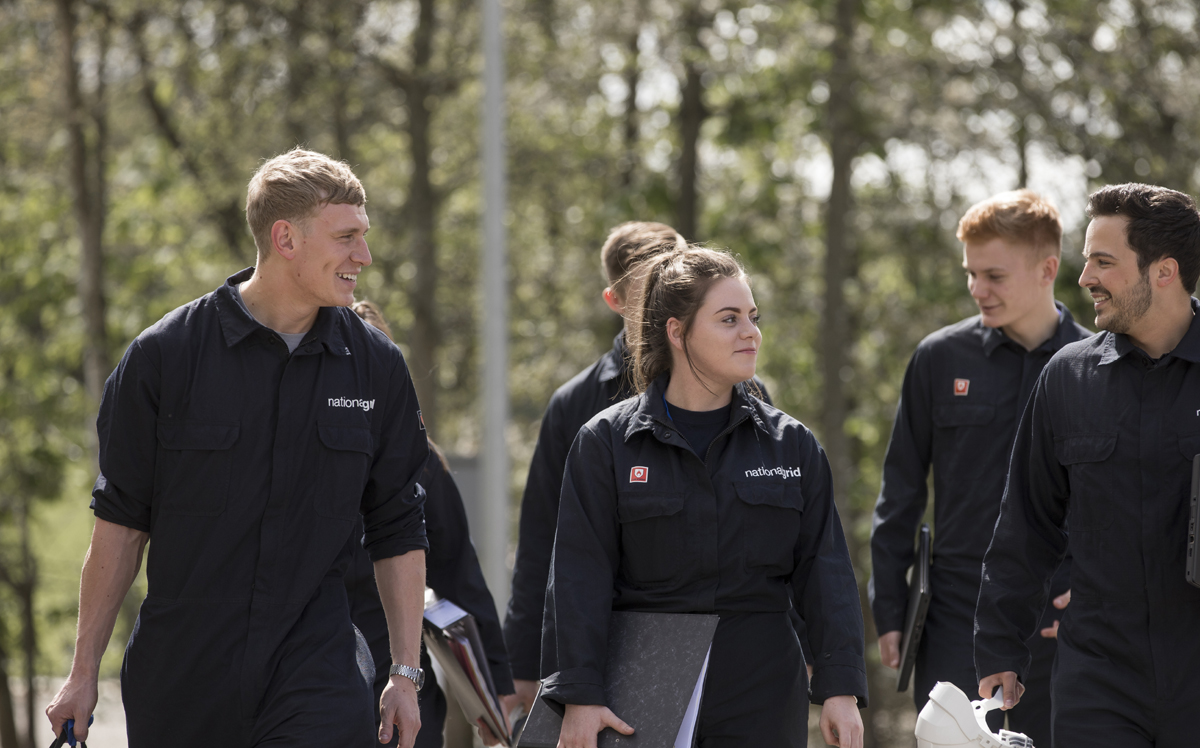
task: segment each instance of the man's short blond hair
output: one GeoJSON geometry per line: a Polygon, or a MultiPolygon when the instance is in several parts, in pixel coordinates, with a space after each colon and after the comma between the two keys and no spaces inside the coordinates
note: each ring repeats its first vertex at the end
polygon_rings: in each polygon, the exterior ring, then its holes
{"type": "Polygon", "coordinates": [[[1062,225],[1058,209],[1048,200],[1027,188],[996,195],[972,206],[960,220],[956,236],[962,242],[986,242],[996,238],[1001,238],[1009,242],[1029,245],[1037,254],[1037,259],[1050,256],[1061,256],[1062,225]]]}
{"type": "Polygon", "coordinates": [[[632,221],[618,225],[611,230],[601,249],[602,264],[610,286],[618,298],[624,301],[628,300],[627,292],[630,286],[631,272],[641,263],[662,252],[686,246],[684,239],[675,229],[663,223],[632,221]]]}
{"type": "Polygon", "coordinates": [[[285,220],[299,224],[302,230],[307,232],[306,222],[327,204],[365,205],[365,190],[348,165],[319,153],[297,148],[265,162],[250,180],[246,205],[246,215],[260,258],[268,256],[271,246],[271,230],[276,221],[285,220]]]}

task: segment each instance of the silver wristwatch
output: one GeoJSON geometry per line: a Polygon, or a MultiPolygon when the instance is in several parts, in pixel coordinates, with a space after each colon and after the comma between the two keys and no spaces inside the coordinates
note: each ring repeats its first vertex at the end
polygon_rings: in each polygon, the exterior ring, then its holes
{"type": "Polygon", "coordinates": [[[393,664],[389,670],[389,676],[394,675],[401,675],[411,680],[419,691],[422,689],[425,681],[425,671],[420,668],[414,668],[401,664],[393,664]]]}

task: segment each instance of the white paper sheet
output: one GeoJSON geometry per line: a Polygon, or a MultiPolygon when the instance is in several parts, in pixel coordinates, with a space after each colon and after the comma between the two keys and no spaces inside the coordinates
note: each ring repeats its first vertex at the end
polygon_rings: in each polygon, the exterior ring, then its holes
{"type": "Polygon", "coordinates": [[[674,748],[691,748],[693,740],[703,688],[705,682],[707,668],[711,651],[711,644],[703,663],[701,671],[690,700],[674,744],[674,748]]]}

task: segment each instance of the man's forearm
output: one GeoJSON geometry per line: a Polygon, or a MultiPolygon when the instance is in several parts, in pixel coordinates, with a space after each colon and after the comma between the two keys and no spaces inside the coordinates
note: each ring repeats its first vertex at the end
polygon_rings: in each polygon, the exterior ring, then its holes
{"type": "Polygon", "coordinates": [[[97,675],[101,659],[110,639],[120,607],[139,570],[144,548],[149,538],[148,533],[112,523],[97,518],[91,542],[84,562],[81,579],[77,636],[72,672],[77,676],[93,678],[97,675]]]}
{"type": "Polygon", "coordinates": [[[425,553],[422,549],[373,562],[377,585],[387,621],[393,663],[406,665],[415,668],[419,666],[421,629],[424,606],[425,568],[425,553]]]}

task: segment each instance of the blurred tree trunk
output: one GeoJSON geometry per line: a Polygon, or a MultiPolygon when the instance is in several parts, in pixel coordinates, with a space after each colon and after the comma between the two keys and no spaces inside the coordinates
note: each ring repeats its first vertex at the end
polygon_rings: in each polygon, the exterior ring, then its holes
{"type": "Polygon", "coordinates": [[[853,159],[861,145],[852,122],[855,116],[851,43],[858,0],[838,0],[836,7],[836,35],[832,44],[832,67],[829,84],[828,118],[829,138],[833,171],[832,185],[826,211],[826,249],[823,273],[825,286],[821,325],[820,350],[823,386],[823,406],[822,410],[823,442],[831,464],[835,495],[839,511],[845,519],[849,519],[851,510],[848,493],[851,482],[849,443],[844,426],[849,408],[843,375],[849,368],[848,346],[852,339],[850,312],[845,299],[845,286],[851,275],[849,220],[853,211],[853,197],[850,180],[853,159]]]}
{"type": "MultiPolygon", "coordinates": [[[[826,212],[825,258],[823,272],[825,290],[821,319],[819,343],[823,389],[823,403],[821,411],[822,441],[831,466],[834,494],[852,560],[861,558],[861,546],[854,531],[858,514],[851,499],[853,480],[852,444],[844,426],[852,405],[846,386],[854,374],[850,352],[857,333],[845,294],[846,285],[855,277],[857,270],[850,232],[854,206],[851,176],[854,159],[864,145],[856,119],[858,115],[855,96],[858,77],[853,65],[853,42],[860,0],[837,0],[835,8],[835,35],[831,45],[832,65],[829,78],[830,95],[827,116],[833,176],[826,212]]],[[[870,710],[863,712],[864,748],[872,748],[878,744],[870,710]]],[[[860,585],[860,596],[868,642],[873,640],[868,603],[860,585]]]]}
{"type": "Polygon", "coordinates": [[[439,277],[436,237],[438,198],[431,179],[432,161],[430,140],[432,91],[430,86],[432,41],[435,31],[434,0],[420,0],[418,26],[414,33],[413,69],[407,97],[409,115],[408,124],[412,162],[412,174],[405,212],[412,232],[411,257],[416,269],[409,288],[414,320],[410,345],[412,375],[426,426],[432,435],[438,421],[436,371],[436,358],[440,332],[437,320],[436,300],[439,277]]]}
{"type": "Polygon", "coordinates": [[[35,727],[38,709],[36,683],[37,635],[34,600],[38,583],[37,564],[30,545],[29,511],[30,499],[23,497],[17,500],[17,518],[20,541],[20,558],[21,574],[13,586],[21,605],[22,631],[22,647],[24,659],[24,674],[26,698],[24,703],[27,732],[25,744],[30,748],[35,748],[35,727]]]}
{"type": "Polygon", "coordinates": [[[29,511],[31,499],[22,495],[5,501],[6,513],[10,514],[16,526],[18,538],[15,561],[7,552],[0,562],[0,580],[12,591],[18,602],[21,625],[21,641],[23,676],[25,682],[24,719],[27,730],[24,741],[20,739],[16,731],[12,696],[8,686],[7,651],[0,649],[0,739],[0,748],[17,747],[34,748],[38,705],[36,683],[37,636],[34,602],[38,582],[37,565],[30,542],[29,511]]]}
{"type": "Polygon", "coordinates": [[[637,97],[640,78],[639,55],[639,40],[643,11],[643,0],[633,0],[630,4],[631,28],[628,33],[626,44],[625,80],[628,91],[624,115],[623,138],[624,153],[621,158],[621,185],[627,194],[632,185],[634,173],[638,164],[637,144],[639,133],[639,119],[637,105],[637,97]]]}
{"type": "Polygon", "coordinates": [[[697,237],[697,195],[698,149],[702,125],[709,114],[703,102],[703,71],[699,62],[705,51],[699,39],[699,31],[705,24],[699,9],[694,8],[685,15],[685,34],[687,45],[682,52],[684,72],[679,118],[681,152],[678,164],[679,191],[676,212],[675,229],[691,242],[697,237]]]}
{"type": "Polygon", "coordinates": [[[84,320],[83,357],[84,384],[89,398],[87,433],[94,452],[95,442],[93,423],[105,380],[111,368],[108,352],[108,339],[105,321],[106,307],[103,285],[103,240],[106,204],[106,162],[107,130],[105,86],[108,29],[107,8],[97,3],[91,4],[92,12],[100,18],[97,83],[95,94],[89,107],[80,86],[80,69],[75,53],[77,0],[56,0],[57,22],[60,45],[60,61],[69,149],[69,179],[81,248],[80,271],[77,288],[84,320]]]}
{"type": "Polygon", "coordinates": [[[0,748],[19,748],[20,744],[16,728],[12,694],[9,688],[9,674],[7,668],[8,654],[4,642],[0,639],[0,748]]]}
{"type": "Polygon", "coordinates": [[[314,78],[310,53],[305,50],[303,45],[304,37],[308,29],[307,15],[308,5],[306,0],[295,0],[294,4],[286,14],[288,46],[287,65],[288,69],[286,113],[287,131],[290,142],[288,147],[307,146],[307,131],[306,124],[311,115],[306,105],[305,92],[312,87],[314,78]]]}

